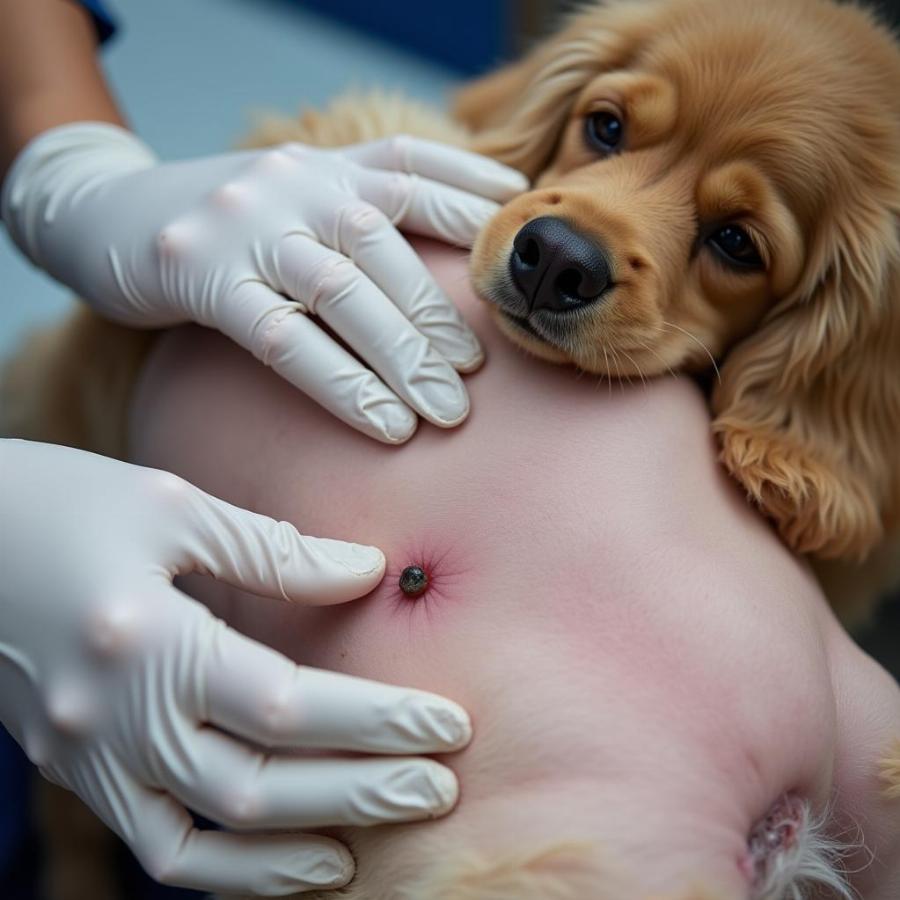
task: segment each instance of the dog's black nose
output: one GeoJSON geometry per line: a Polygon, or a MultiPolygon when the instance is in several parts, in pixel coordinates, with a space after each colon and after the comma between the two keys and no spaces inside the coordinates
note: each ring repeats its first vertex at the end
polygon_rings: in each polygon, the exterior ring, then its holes
{"type": "Polygon", "coordinates": [[[510,262],[510,271],[515,284],[522,290],[532,310],[541,308],[556,311],[576,310],[597,300],[610,283],[610,268],[606,254],[603,249],[581,234],[560,218],[545,216],[531,220],[522,227],[514,239],[510,262]]]}

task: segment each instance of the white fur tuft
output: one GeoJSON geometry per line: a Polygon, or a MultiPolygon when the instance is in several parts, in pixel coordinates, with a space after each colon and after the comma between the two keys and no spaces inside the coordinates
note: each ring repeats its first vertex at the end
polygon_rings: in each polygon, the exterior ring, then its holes
{"type": "Polygon", "coordinates": [[[827,810],[818,816],[814,815],[809,803],[805,801],[799,804],[799,819],[791,845],[772,854],[765,869],[765,873],[753,892],[753,900],[811,900],[820,896],[832,900],[856,900],[856,895],[847,880],[844,859],[858,848],[858,844],[848,843],[828,835],[826,827],[829,815],[827,810]]]}

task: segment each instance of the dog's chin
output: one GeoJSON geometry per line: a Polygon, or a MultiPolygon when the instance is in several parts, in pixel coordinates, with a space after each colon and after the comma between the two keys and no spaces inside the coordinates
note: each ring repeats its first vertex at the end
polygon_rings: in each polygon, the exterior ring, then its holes
{"type": "Polygon", "coordinates": [[[503,334],[515,344],[523,348],[533,355],[550,362],[559,363],[569,363],[573,361],[564,351],[552,344],[536,332],[527,319],[517,317],[497,307],[492,305],[491,314],[503,334]]]}
{"type": "Polygon", "coordinates": [[[543,360],[560,364],[579,364],[576,355],[581,339],[580,331],[585,324],[576,312],[552,312],[545,310],[531,310],[525,297],[505,278],[492,277],[483,281],[476,276],[473,281],[477,295],[488,305],[492,317],[502,333],[516,345],[543,360]]]}

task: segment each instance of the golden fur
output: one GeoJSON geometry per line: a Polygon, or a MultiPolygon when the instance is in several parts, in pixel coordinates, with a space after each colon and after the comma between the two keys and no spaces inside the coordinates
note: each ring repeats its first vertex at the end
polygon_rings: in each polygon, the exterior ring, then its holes
{"type": "Polygon", "coordinates": [[[897,740],[886,757],[882,760],[880,776],[882,780],[887,786],[885,790],[885,795],[890,798],[895,799],[900,799],[900,740],[897,740]]]}

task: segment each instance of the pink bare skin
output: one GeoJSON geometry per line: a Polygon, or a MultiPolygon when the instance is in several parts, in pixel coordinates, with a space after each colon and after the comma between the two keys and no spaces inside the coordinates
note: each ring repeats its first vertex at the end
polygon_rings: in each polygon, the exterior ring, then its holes
{"type": "Polygon", "coordinates": [[[445,433],[424,423],[408,445],[388,448],[355,434],[222,337],[196,328],[179,329],[161,340],[147,366],[132,414],[134,461],[171,470],[231,502],[293,522],[302,532],[380,545],[390,563],[382,585],[365,599],[344,606],[305,609],[246,596],[202,578],[189,588],[235,626],[303,663],[441,692],[467,706],[477,733],[469,749],[445,759],[461,777],[461,802],[446,819],[422,825],[370,829],[349,835],[364,880],[402,847],[522,844],[539,846],[565,839],[597,842],[599,871],[621,870],[620,900],[676,894],[700,883],[728,898],[750,896],[746,841],[754,825],[786,792],[832,808],[834,830],[866,843],[847,863],[865,900],[900,897],[900,803],[884,799],[878,764],[900,733],[900,692],[892,678],[855,646],[832,616],[808,570],[787,552],[718,467],[703,397],[685,378],[620,386],[530,359],[500,336],[468,286],[465,257],[457,251],[422,241],[419,251],[479,335],[489,357],[482,371],[467,379],[473,410],[465,425],[445,433]],[[423,567],[431,580],[425,595],[411,600],[398,589],[399,573],[409,564],[423,567]]]}

